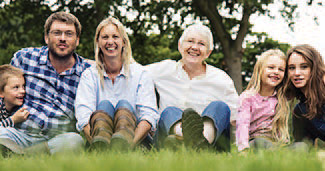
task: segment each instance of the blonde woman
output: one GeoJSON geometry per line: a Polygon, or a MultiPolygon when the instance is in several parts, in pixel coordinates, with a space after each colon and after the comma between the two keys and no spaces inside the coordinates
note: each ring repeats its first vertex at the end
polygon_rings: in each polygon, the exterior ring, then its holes
{"type": "Polygon", "coordinates": [[[289,142],[288,124],[289,112],[289,108],[288,103],[283,94],[283,79],[285,75],[286,61],[286,56],[279,50],[269,50],[264,52],[257,61],[254,67],[253,75],[245,91],[240,96],[240,106],[238,111],[236,135],[236,143],[240,152],[251,147],[262,148],[268,148],[273,146],[273,142],[285,143],[289,142]]]}
{"type": "Polygon", "coordinates": [[[130,42],[124,26],[116,18],[110,17],[101,21],[96,30],[96,34],[94,39],[96,64],[84,72],[81,77],[77,92],[75,105],[77,122],[77,129],[83,132],[90,145],[91,148],[105,148],[110,147],[115,148],[126,149],[142,142],[148,144],[150,140],[149,132],[155,130],[157,121],[159,117],[157,111],[156,100],[153,82],[148,75],[142,68],[142,66],[136,63],[132,58],[130,42]],[[146,141],[143,140],[147,137],[146,141]]]}

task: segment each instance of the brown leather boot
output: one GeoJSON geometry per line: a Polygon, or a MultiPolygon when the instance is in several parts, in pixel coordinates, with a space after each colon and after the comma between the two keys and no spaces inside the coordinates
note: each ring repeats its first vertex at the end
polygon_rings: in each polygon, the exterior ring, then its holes
{"type": "Polygon", "coordinates": [[[111,141],[111,139],[113,132],[113,123],[112,119],[106,112],[102,111],[96,111],[91,115],[90,122],[90,131],[91,141],[89,142],[90,144],[90,149],[99,149],[108,148],[109,145],[111,141]]]}
{"type": "Polygon", "coordinates": [[[129,149],[134,137],[134,134],[136,126],[136,118],[129,110],[125,109],[119,109],[116,113],[114,119],[114,125],[115,125],[114,129],[115,131],[112,137],[111,142],[111,146],[113,149],[122,150],[127,150],[129,149]]]}

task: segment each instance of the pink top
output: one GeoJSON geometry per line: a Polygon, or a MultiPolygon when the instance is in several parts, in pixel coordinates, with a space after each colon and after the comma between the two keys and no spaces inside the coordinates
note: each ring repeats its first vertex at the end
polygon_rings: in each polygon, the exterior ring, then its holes
{"type": "Polygon", "coordinates": [[[275,114],[275,109],[277,102],[276,94],[269,96],[262,96],[257,93],[255,94],[250,94],[246,91],[240,95],[240,106],[238,112],[236,123],[236,142],[239,152],[246,148],[249,148],[249,141],[255,137],[267,137],[272,138],[271,131],[273,118],[275,114]]]}

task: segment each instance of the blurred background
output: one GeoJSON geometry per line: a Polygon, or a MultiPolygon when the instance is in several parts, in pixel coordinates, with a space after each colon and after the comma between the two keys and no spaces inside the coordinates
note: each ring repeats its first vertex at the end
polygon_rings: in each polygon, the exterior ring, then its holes
{"type": "Polygon", "coordinates": [[[323,30],[324,24],[322,16],[325,11],[321,0],[302,0],[298,1],[262,0],[77,0],[73,1],[69,0],[1,0],[0,5],[0,64],[9,63],[14,53],[18,50],[25,47],[37,47],[45,45],[43,28],[45,21],[50,14],[57,11],[66,11],[75,15],[82,24],[82,33],[80,39],[80,44],[77,48],[77,54],[90,59],[94,59],[93,44],[93,39],[97,25],[107,16],[116,16],[127,27],[132,47],[133,58],[143,65],[167,59],[179,60],[181,57],[177,49],[179,37],[186,26],[195,23],[202,23],[210,27],[214,36],[215,49],[207,60],[208,63],[224,70],[232,77],[239,93],[245,88],[251,76],[256,59],[261,53],[269,49],[277,48],[285,52],[293,45],[309,43],[322,52],[323,30]]]}

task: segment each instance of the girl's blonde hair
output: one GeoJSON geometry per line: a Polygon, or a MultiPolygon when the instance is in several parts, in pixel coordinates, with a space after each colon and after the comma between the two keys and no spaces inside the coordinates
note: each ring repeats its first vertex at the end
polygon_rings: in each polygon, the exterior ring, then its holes
{"type": "MultiPolygon", "coordinates": [[[[289,130],[288,131],[289,110],[290,112],[289,104],[286,98],[285,99],[283,88],[284,90],[283,83],[283,79],[280,84],[275,87],[275,91],[277,92],[277,96],[278,102],[276,106],[276,110],[275,115],[273,119],[272,126],[272,135],[274,139],[275,140],[279,142],[286,143],[288,143],[290,139],[289,130]]],[[[245,91],[246,92],[252,95],[260,92],[261,90],[261,83],[263,72],[266,66],[267,61],[270,57],[277,56],[286,61],[286,56],[281,50],[277,49],[273,49],[266,51],[260,55],[254,67],[254,69],[252,77],[245,91]]]]}
{"type": "Polygon", "coordinates": [[[122,47],[122,51],[121,53],[123,66],[126,73],[126,77],[128,77],[129,73],[129,67],[130,63],[134,62],[134,60],[132,57],[132,52],[130,42],[127,34],[126,29],[121,22],[117,19],[113,17],[109,17],[101,21],[101,23],[97,26],[96,33],[94,39],[94,47],[95,55],[96,67],[100,76],[101,86],[104,87],[104,76],[105,68],[108,66],[105,66],[103,59],[103,54],[98,44],[98,40],[100,33],[101,30],[108,25],[111,24],[116,25],[117,29],[123,40],[124,46],[122,47]]]}

